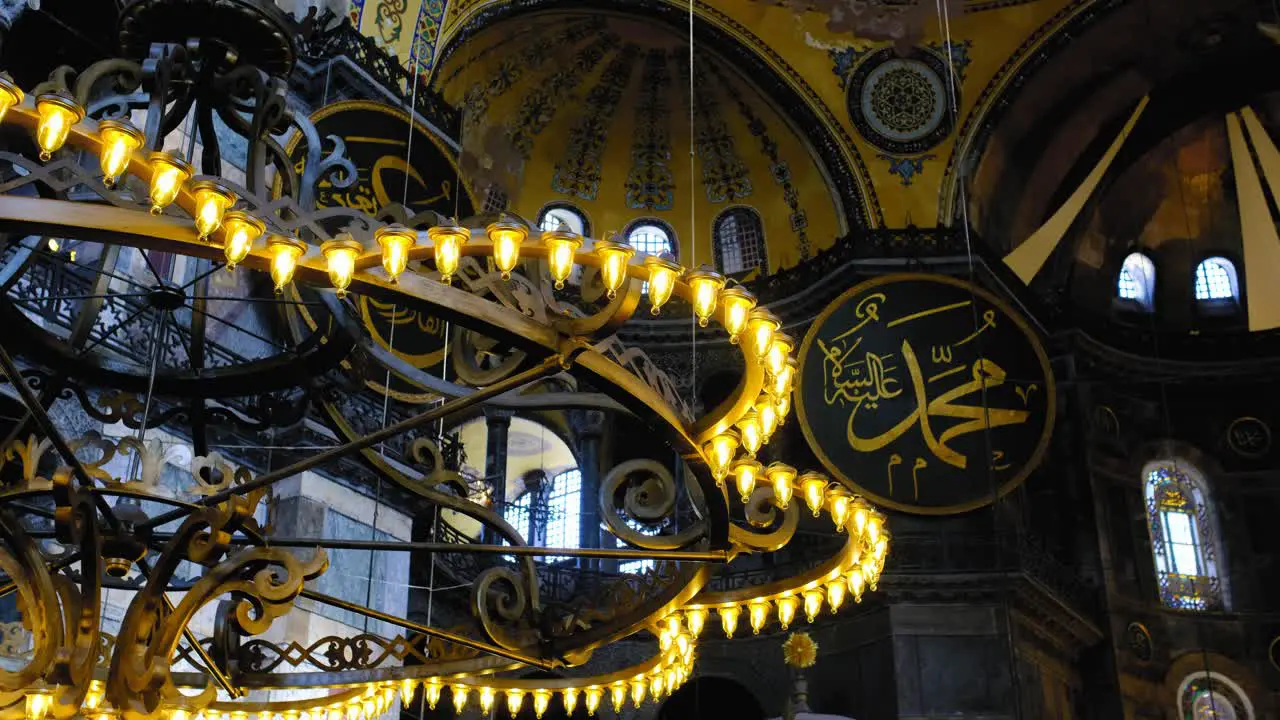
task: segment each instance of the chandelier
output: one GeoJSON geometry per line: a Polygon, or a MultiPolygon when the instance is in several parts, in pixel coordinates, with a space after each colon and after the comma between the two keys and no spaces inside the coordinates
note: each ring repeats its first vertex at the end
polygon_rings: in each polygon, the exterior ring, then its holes
{"type": "MultiPolygon", "coordinates": [[[[266,272],[281,298],[309,292],[348,333],[346,295],[360,295],[440,314],[470,332],[502,339],[520,351],[484,382],[457,388],[431,378],[443,401],[424,411],[263,473],[212,454],[194,458],[182,493],[159,487],[156,449],[135,438],[64,437],[5,347],[0,362],[39,430],[6,451],[0,488],[0,595],[16,594],[30,646],[0,672],[0,718],[127,720],[373,720],[412,700],[433,709],[447,697],[454,710],[531,707],[540,718],[555,701],[568,711],[658,701],[689,680],[704,631],[732,637],[837,611],[877,586],[890,540],[882,514],[826,475],[758,459],[788,417],[797,368],[794,341],[748,291],[705,267],[688,269],[606,238],[592,241],[563,228],[539,233],[514,214],[461,223],[393,207],[373,215],[347,208],[316,209],[313,193],[320,180],[350,184],[354,171],[337,145],[326,155],[310,121],[286,112],[279,96],[287,52],[259,53],[261,67],[233,60],[219,43],[177,45],[162,37],[150,44],[151,61],[107,60],[72,78],[62,71],[31,93],[0,77],[0,130],[33,138],[31,157],[10,149],[0,156],[13,169],[0,192],[0,226],[172,254],[266,272]],[[331,538],[275,538],[258,518],[267,493],[283,480],[388,442],[404,444],[404,464],[423,468],[411,483],[385,467],[387,479],[416,500],[472,518],[505,540],[502,546],[449,535],[390,548],[373,541],[359,546],[488,559],[471,583],[470,622],[454,629],[397,617],[319,592],[306,584],[327,572],[326,548],[357,546],[331,538]],[[657,459],[628,460],[606,472],[599,497],[600,519],[625,548],[548,548],[529,545],[492,509],[460,489],[458,473],[442,462],[438,436],[420,431],[487,403],[542,409],[572,406],[590,396],[600,407],[633,415],[684,460],[682,483],[657,459]],[[618,341],[615,333],[646,305],[653,315],[689,312],[704,332],[723,332],[740,354],[741,382],[723,403],[698,415],[654,365],[618,341]],[[179,153],[156,150],[184,115],[172,115],[175,99],[194,116],[234,106],[249,145],[250,168],[243,186],[221,176],[216,140],[204,143],[201,174],[179,153]],[[791,542],[804,513],[829,519],[843,540],[827,558],[761,585],[716,586],[715,580],[735,559],[777,551],[791,542]],[[291,649],[258,638],[303,599],[353,612],[405,631],[397,637],[328,638],[291,649]],[[594,578],[599,594],[566,596],[555,611],[546,604],[534,557],[649,559],[659,564],[646,576],[594,578]],[[625,638],[651,641],[650,658],[624,668],[586,671],[597,650],[625,638]],[[114,638],[101,631],[104,592],[133,576],[133,594],[114,638]],[[300,178],[274,148],[288,127],[308,138],[308,157],[300,178]],[[214,638],[195,637],[190,621],[207,606],[216,614],[214,638]],[[139,476],[117,477],[105,465],[112,456],[137,457],[139,476]],[[255,699],[254,689],[297,690],[289,699],[255,699]],[[184,562],[202,568],[194,583],[178,583],[184,562]],[[559,392],[521,393],[560,377],[559,392]],[[270,165],[284,190],[274,196],[266,188],[270,165]],[[130,125],[130,110],[146,110],[145,127],[130,125]],[[285,665],[322,667],[322,672],[286,672],[285,665]],[[557,677],[528,677],[530,668],[557,672],[557,677]],[[679,532],[644,532],[663,523],[679,532]]],[[[221,4],[224,25],[239,19],[269,29],[272,15],[248,0],[221,4]]],[[[183,288],[160,282],[145,298],[159,308],[186,301],[183,288]]],[[[239,381],[269,386],[251,363],[228,370],[239,381]]],[[[359,343],[333,334],[316,344],[346,352],[359,343]]],[[[139,428],[148,427],[149,391],[139,428]]],[[[138,10],[134,31],[150,16],[138,10]]],[[[165,3],[142,2],[157,14],[165,3]]]]}

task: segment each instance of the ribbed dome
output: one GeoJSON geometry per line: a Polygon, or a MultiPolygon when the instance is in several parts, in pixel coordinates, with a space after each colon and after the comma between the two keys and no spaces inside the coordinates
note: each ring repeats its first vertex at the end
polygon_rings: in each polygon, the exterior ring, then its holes
{"type": "Polygon", "coordinates": [[[747,205],[762,219],[769,271],[793,265],[803,256],[829,246],[842,231],[833,194],[809,146],[754,86],[733,67],[696,44],[692,77],[695,159],[690,162],[690,56],[687,39],[660,23],[603,13],[549,12],[493,24],[472,37],[437,70],[436,78],[448,100],[465,110],[463,174],[482,199],[491,183],[507,194],[510,208],[533,220],[548,203],[568,202],[586,214],[593,236],[624,228],[640,218],[654,218],[674,230],[681,262],[713,263],[710,238],[717,218],[727,209],[747,205]]]}

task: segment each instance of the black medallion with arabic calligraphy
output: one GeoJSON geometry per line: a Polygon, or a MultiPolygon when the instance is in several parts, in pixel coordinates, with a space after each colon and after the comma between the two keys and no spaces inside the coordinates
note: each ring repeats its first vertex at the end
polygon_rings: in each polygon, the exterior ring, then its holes
{"type": "Polygon", "coordinates": [[[853,486],[875,502],[892,508],[923,514],[959,513],[984,505],[1020,484],[1042,459],[1052,431],[1055,408],[1053,376],[1040,341],[1021,316],[997,297],[967,282],[939,275],[900,274],[881,277],[850,289],[828,306],[812,325],[802,345],[796,402],[803,430],[813,450],[834,476],[853,486]]]}
{"type": "MultiPolygon", "coordinates": [[[[410,217],[429,210],[445,216],[470,217],[475,209],[468,190],[458,194],[458,172],[453,158],[442,140],[421,124],[411,124],[408,115],[397,108],[366,101],[355,100],[330,104],[310,117],[321,138],[341,138],[348,157],[357,169],[357,181],[348,188],[337,188],[325,180],[316,189],[316,207],[349,207],[377,216],[380,208],[403,203],[410,217]]],[[[375,341],[419,369],[438,372],[444,358],[447,325],[439,318],[358,295],[353,298],[356,310],[375,341]]],[[[390,391],[402,401],[426,401],[435,396],[393,376],[390,391]]],[[[306,140],[299,138],[287,149],[300,177],[306,153],[306,140]]],[[[385,372],[375,372],[366,382],[377,391],[384,390],[385,372]]]]}

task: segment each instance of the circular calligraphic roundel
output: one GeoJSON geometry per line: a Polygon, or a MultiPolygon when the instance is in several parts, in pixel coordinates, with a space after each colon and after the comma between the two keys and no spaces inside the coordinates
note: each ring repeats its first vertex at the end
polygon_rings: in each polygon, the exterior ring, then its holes
{"type": "Polygon", "coordinates": [[[947,80],[949,73],[944,61],[931,51],[918,48],[906,56],[899,56],[894,48],[886,48],[869,55],[861,61],[849,76],[847,103],[852,121],[863,137],[877,147],[887,152],[902,154],[920,153],[935,146],[950,133],[954,123],[951,94],[947,80]]]}
{"type": "Polygon", "coordinates": [[[942,275],[898,274],[877,278],[848,290],[826,308],[811,326],[802,345],[796,402],[802,428],[814,452],[832,474],[879,504],[916,514],[961,513],[985,505],[1019,485],[1040,462],[1051,435],[1055,411],[1054,381],[1043,347],[1027,323],[999,298],[969,283],[942,275]]]}
{"type": "MultiPolygon", "coordinates": [[[[310,117],[320,137],[325,139],[325,152],[332,150],[331,138],[340,138],[358,174],[355,184],[340,189],[325,181],[316,189],[317,208],[349,207],[374,215],[386,205],[403,203],[410,215],[432,210],[445,216],[470,217],[476,207],[469,188],[458,188],[459,175],[453,154],[440,138],[419,123],[411,123],[408,114],[397,108],[368,101],[354,100],[329,104],[310,117]]],[[[446,323],[440,318],[357,295],[352,299],[359,315],[374,341],[405,361],[422,370],[436,371],[443,363],[446,345],[446,323]]],[[[392,395],[405,402],[432,400],[435,396],[393,376],[390,389],[392,395]]],[[[302,173],[307,150],[305,140],[298,135],[286,149],[299,177],[302,173]]],[[[385,389],[386,373],[376,371],[365,383],[380,393],[385,389]]],[[[309,312],[303,318],[312,323],[309,312]]]]}

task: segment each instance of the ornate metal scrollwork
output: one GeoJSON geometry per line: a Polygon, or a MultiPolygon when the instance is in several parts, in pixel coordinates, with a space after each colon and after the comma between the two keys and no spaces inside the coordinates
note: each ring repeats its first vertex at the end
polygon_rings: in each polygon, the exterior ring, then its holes
{"type": "Polygon", "coordinates": [[[513,649],[526,648],[535,645],[540,634],[531,621],[538,611],[537,596],[530,597],[525,588],[531,581],[536,589],[536,579],[529,581],[522,573],[507,567],[494,567],[483,571],[473,585],[472,596],[473,609],[485,633],[500,646],[513,649]]]}
{"type": "Polygon", "coordinates": [[[308,665],[330,672],[371,669],[394,663],[403,664],[407,661],[417,664],[424,664],[479,657],[479,651],[423,635],[406,636],[400,635],[390,639],[368,633],[361,633],[350,637],[330,636],[321,638],[306,646],[294,641],[282,646],[260,638],[252,640],[239,647],[239,667],[247,672],[268,673],[283,665],[298,667],[308,665]]]}
{"type": "Polygon", "coordinates": [[[107,682],[107,697],[127,720],[144,720],[159,717],[165,705],[195,709],[204,707],[215,698],[215,688],[209,684],[197,695],[183,695],[174,684],[170,674],[170,659],[177,650],[184,628],[199,609],[216,598],[229,593],[236,602],[229,617],[239,635],[256,635],[266,631],[274,620],[289,611],[306,581],[319,576],[328,567],[327,555],[319,548],[307,563],[285,549],[253,546],[221,561],[232,535],[250,516],[253,506],[239,502],[229,507],[204,508],[188,517],[170,540],[148,582],[130,604],[122,622],[107,682]],[[210,568],[171,612],[165,608],[164,589],[184,557],[210,568]]]}
{"type": "Polygon", "coordinates": [[[56,650],[45,680],[55,688],[51,710],[53,716],[62,720],[76,716],[89,689],[94,670],[98,663],[99,648],[102,579],[104,564],[97,524],[97,511],[89,495],[75,489],[69,468],[61,468],[55,474],[53,481],[55,508],[54,524],[58,541],[65,545],[76,546],[80,551],[80,582],[79,587],[67,576],[55,576],[53,580],[61,605],[63,643],[56,650]]]}
{"type": "Polygon", "coordinates": [[[659,535],[646,533],[636,527],[657,527],[662,521],[674,520],[678,497],[678,486],[670,471],[663,464],[647,459],[636,459],[622,463],[609,472],[601,485],[599,502],[602,518],[612,533],[631,545],[652,550],[672,550],[685,548],[706,535],[706,523],[700,519],[672,534],[659,535]],[[620,493],[624,502],[620,509],[616,502],[620,493]]]}

